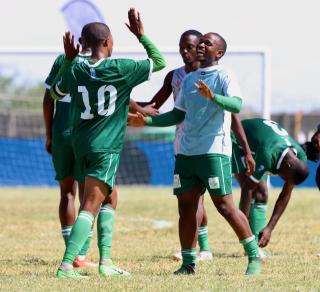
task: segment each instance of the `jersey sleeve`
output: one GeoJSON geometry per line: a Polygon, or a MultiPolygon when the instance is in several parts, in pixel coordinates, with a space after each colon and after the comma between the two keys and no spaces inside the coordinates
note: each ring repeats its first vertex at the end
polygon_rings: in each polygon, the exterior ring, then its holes
{"type": "Polygon", "coordinates": [[[119,69],[120,73],[124,76],[127,83],[130,87],[134,87],[150,79],[150,76],[152,72],[152,61],[148,59],[139,61],[136,61],[128,59],[126,60],[119,60],[119,69]]]}
{"type": "Polygon", "coordinates": [[[61,99],[71,93],[71,87],[73,79],[73,73],[71,65],[63,74],[60,80],[54,85],[53,90],[56,95],[61,99]]]}
{"type": "Polygon", "coordinates": [[[65,58],[64,54],[60,54],[55,60],[50,71],[50,72],[45,81],[45,88],[50,89],[52,84],[65,58]]]}
{"type": "Polygon", "coordinates": [[[227,71],[229,72],[224,72],[223,77],[223,84],[222,82],[223,94],[225,96],[233,96],[240,97],[242,100],[242,95],[238,81],[234,73],[227,71]]]}
{"type": "Polygon", "coordinates": [[[265,173],[271,170],[272,156],[271,158],[270,150],[264,148],[260,148],[256,151],[255,156],[256,168],[254,172],[250,177],[254,182],[258,183],[262,177],[265,173]]]}

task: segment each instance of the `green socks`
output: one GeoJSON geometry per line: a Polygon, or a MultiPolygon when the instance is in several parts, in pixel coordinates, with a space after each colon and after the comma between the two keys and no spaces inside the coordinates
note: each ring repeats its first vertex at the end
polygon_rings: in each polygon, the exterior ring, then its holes
{"type": "Polygon", "coordinates": [[[89,249],[91,240],[93,236],[93,231],[92,228],[88,236],[88,237],[80,251],[79,254],[80,257],[85,257],[87,255],[88,249],[89,249]]]}
{"type": "Polygon", "coordinates": [[[182,257],[183,263],[182,261],[182,266],[186,266],[190,265],[195,266],[197,254],[196,248],[183,249],[182,247],[181,251],[182,257]]]}
{"type": "Polygon", "coordinates": [[[65,244],[66,247],[71,233],[71,231],[73,226],[62,226],[61,230],[62,236],[64,240],[65,244]]]}
{"type": "Polygon", "coordinates": [[[255,200],[253,200],[251,204],[249,221],[250,227],[257,241],[258,241],[259,234],[262,229],[266,226],[266,213],[267,205],[268,204],[264,203],[255,202],[255,200]]]}
{"type": "Polygon", "coordinates": [[[251,236],[240,241],[240,242],[243,246],[249,258],[257,258],[259,255],[258,247],[257,242],[254,235],[251,236]]]}
{"type": "Polygon", "coordinates": [[[200,249],[200,251],[211,251],[211,249],[208,240],[208,227],[206,226],[200,226],[198,229],[198,242],[200,249]]]}
{"type": "Polygon", "coordinates": [[[80,211],[80,212],[74,225],[71,232],[70,236],[62,262],[68,264],[72,264],[74,260],[79,253],[82,247],[87,239],[93,224],[94,218],[93,214],[87,211],[80,211]]]}
{"type": "Polygon", "coordinates": [[[110,259],[110,252],[112,244],[112,237],[114,225],[115,210],[113,208],[106,204],[105,204],[101,206],[97,222],[98,244],[100,256],[100,262],[103,262],[103,260],[110,259]]]}

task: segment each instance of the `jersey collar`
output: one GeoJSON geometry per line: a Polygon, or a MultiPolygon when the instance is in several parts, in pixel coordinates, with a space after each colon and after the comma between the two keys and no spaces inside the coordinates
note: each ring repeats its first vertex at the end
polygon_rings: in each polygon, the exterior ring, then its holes
{"type": "Polygon", "coordinates": [[[102,62],[107,59],[105,58],[103,58],[99,60],[93,64],[90,64],[88,60],[86,60],[84,61],[86,65],[90,67],[91,68],[99,66],[101,63],[102,62]]]}
{"type": "Polygon", "coordinates": [[[197,71],[201,73],[202,72],[206,72],[220,69],[221,67],[221,65],[217,64],[219,65],[214,65],[209,67],[201,68],[200,67],[197,71]]]}
{"type": "Polygon", "coordinates": [[[294,148],[289,147],[285,149],[282,153],[279,160],[278,161],[276,168],[278,170],[280,167],[283,160],[285,156],[291,148],[292,150],[297,157],[297,150],[294,148]]]}

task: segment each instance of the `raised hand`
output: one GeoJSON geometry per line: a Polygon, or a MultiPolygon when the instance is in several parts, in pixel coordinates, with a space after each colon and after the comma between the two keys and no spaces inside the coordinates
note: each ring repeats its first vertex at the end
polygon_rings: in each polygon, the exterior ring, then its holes
{"type": "Polygon", "coordinates": [[[129,24],[125,23],[128,28],[138,39],[143,35],[144,35],[144,29],[143,24],[141,19],[140,14],[135,8],[130,8],[128,12],[128,14],[129,24]]]}
{"type": "Polygon", "coordinates": [[[198,80],[199,84],[195,83],[194,82],[194,86],[199,93],[203,96],[209,98],[207,99],[213,100],[214,98],[214,94],[205,82],[201,80],[198,80]]]}
{"type": "Polygon", "coordinates": [[[79,54],[80,46],[78,43],[75,47],[74,40],[74,36],[70,32],[66,32],[63,38],[64,47],[66,59],[70,61],[71,61],[79,54]]]}
{"type": "Polygon", "coordinates": [[[128,123],[127,121],[128,126],[138,127],[142,127],[146,125],[146,119],[141,113],[137,112],[138,113],[134,114],[129,113],[128,116],[128,123]]]}

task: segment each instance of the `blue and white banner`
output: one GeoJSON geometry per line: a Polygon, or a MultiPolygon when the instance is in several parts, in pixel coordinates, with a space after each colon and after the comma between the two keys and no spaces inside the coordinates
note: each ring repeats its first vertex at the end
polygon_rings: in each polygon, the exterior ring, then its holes
{"type": "Polygon", "coordinates": [[[93,1],[89,0],[69,0],[61,9],[61,11],[67,24],[68,28],[74,35],[76,41],[81,35],[81,31],[84,25],[91,22],[105,22],[104,18],[98,7],[95,5],[93,1]]]}

